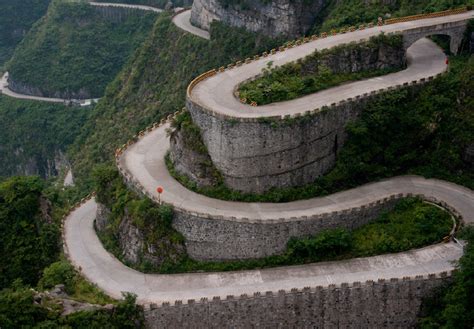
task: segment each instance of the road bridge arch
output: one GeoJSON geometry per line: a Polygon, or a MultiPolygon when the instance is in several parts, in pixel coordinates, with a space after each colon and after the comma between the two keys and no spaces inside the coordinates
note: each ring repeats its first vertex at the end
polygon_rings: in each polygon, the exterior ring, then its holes
{"type": "Polygon", "coordinates": [[[459,50],[467,25],[468,21],[464,19],[463,21],[449,22],[430,26],[426,26],[407,30],[403,31],[404,48],[407,49],[414,43],[420,39],[426,37],[434,35],[446,35],[450,37],[450,50],[453,54],[457,54],[459,50]]]}

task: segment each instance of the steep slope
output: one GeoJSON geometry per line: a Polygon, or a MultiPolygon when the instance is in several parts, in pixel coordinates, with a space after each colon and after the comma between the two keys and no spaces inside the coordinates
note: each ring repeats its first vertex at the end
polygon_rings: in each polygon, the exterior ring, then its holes
{"type": "Polygon", "coordinates": [[[327,31],[333,28],[356,25],[362,22],[376,21],[378,17],[398,17],[412,15],[422,13],[440,11],[465,5],[474,5],[474,0],[420,0],[416,1],[404,0],[378,0],[374,1],[358,0],[329,0],[328,5],[317,21],[314,30],[317,31],[321,30],[327,31]]]}
{"type": "Polygon", "coordinates": [[[37,175],[47,178],[57,175],[62,166],[68,165],[65,155],[68,146],[72,143],[78,134],[90,111],[90,108],[70,108],[60,104],[53,104],[31,101],[16,100],[9,97],[0,95],[0,149],[0,176],[23,175],[37,175]]]}
{"type": "Polygon", "coordinates": [[[93,164],[111,160],[115,149],[130,138],[135,133],[147,125],[183,107],[186,87],[193,78],[204,71],[272,48],[282,42],[269,39],[237,29],[231,29],[217,23],[213,31],[212,41],[204,40],[180,30],[172,24],[170,15],[165,14],[157,20],[152,33],[117,79],[109,85],[104,98],[95,109],[83,132],[71,152],[76,175],[86,179],[93,164]]]}
{"type": "Polygon", "coordinates": [[[124,3],[129,4],[144,5],[156,7],[160,8],[164,8],[166,7],[168,3],[172,3],[174,7],[180,7],[189,6],[191,5],[193,1],[191,0],[98,0],[95,2],[112,3],[124,3]]]}
{"type": "Polygon", "coordinates": [[[64,98],[92,98],[101,97],[107,84],[114,78],[133,51],[138,47],[148,34],[157,15],[142,11],[125,11],[118,9],[104,9],[91,6],[84,1],[74,2],[53,1],[49,7],[47,15],[36,24],[16,50],[11,61],[6,65],[10,75],[10,89],[21,93],[42,96],[64,98]]]}
{"type": "Polygon", "coordinates": [[[22,1],[12,0],[2,0],[0,3],[0,68],[4,63],[13,53],[14,49],[34,23],[37,20],[45,14],[50,0],[26,0],[22,1]]]}

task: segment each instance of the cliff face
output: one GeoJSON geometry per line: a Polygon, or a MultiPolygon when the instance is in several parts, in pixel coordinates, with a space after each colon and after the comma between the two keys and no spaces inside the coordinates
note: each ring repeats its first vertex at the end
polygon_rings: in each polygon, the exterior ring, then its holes
{"type": "Polygon", "coordinates": [[[207,186],[212,186],[216,184],[218,180],[216,176],[216,172],[211,159],[207,152],[203,153],[198,152],[187,146],[185,142],[185,138],[182,131],[176,131],[171,135],[170,144],[170,159],[174,166],[174,168],[179,174],[184,175],[194,182],[200,187],[207,186]]]}
{"type": "Polygon", "coordinates": [[[193,4],[191,19],[192,24],[207,30],[209,30],[211,21],[218,20],[235,27],[243,27],[251,31],[259,32],[272,37],[283,36],[291,38],[303,35],[312,28],[317,15],[323,8],[327,0],[317,0],[313,1],[297,0],[280,0],[264,1],[260,0],[250,1],[245,1],[239,5],[233,4],[223,5],[224,0],[195,0],[193,4]]]}
{"type": "Polygon", "coordinates": [[[163,229],[160,225],[159,221],[154,220],[150,223],[146,223],[141,225],[134,219],[128,208],[125,208],[124,215],[119,218],[117,223],[111,221],[112,214],[111,210],[102,204],[98,204],[97,214],[95,224],[96,230],[104,234],[113,234],[117,240],[119,249],[124,260],[134,265],[147,264],[158,267],[162,266],[167,261],[176,261],[185,254],[185,248],[183,244],[176,241],[165,236],[159,236],[163,229]]]}

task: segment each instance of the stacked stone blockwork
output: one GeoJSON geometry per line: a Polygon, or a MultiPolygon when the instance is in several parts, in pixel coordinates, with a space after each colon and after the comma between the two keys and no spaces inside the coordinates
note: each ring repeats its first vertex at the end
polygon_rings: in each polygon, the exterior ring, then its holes
{"type": "Polygon", "coordinates": [[[173,304],[152,305],[145,310],[146,328],[315,328],[414,328],[423,298],[431,295],[434,289],[442,285],[448,274],[443,272],[439,277],[433,276],[399,279],[386,281],[346,284],[339,286],[308,288],[299,290],[259,293],[249,296],[245,295],[238,297],[229,296],[225,299],[215,298],[211,300],[191,301],[184,303],[179,301],[173,304]]]}
{"type": "MultiPolygon", "coordinates": [[[[233,120],[215,116],[188,97],[187,108],[191,113],[194,123],[202,130],[202,137],[214,165],[222,175],[225,183],[229,188],[248,193],[262,193],[273,188],[285,188],[305,185],[311,183],[318,177],[329,171],[335,164],[337,155],[346,139],[345,127],[350,122],[355,120],[366,106],[369,97],[362,97],[352,102],[347,102],[298,119],[286,118],[268,118],[252,120],[233,120]]],[[[357,47],[351,44],[328,53],[305,61],[301,65],[301,71],[310,72],[323,65],[329,68],[334,73],[351,73],[378,69],[403,68],[406,60],[403,46],[394,46],[387,42],[373,42],[375,43],[357,47]]],[[[200,173],[194,173],[187,160],[179,155],[192,152],[181,149],[186,146],[175,139],[172,144],[171,156],[178,171],[199,184],[196,178],[200,173]]]]}

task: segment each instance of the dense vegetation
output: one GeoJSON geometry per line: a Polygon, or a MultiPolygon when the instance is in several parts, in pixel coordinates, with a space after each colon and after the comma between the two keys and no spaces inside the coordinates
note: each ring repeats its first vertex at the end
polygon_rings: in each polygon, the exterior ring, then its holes
{"type": "Polygon", "coordinates": [[[420,320],[419,321],[419,327],[423,329],[453,328],[466,329],[471,329],[474,323],[474,229],[471,227],[467,229],[459,236],[467,242],[467,246],[465,246],[463,257],[459,260],[458,270],[454,275],[454,279],[452,283],[444,286],[433,296],[424,301],[420,320]]]}
{"type": "Polygon", "coordinates": [[[450,215],[437,207],[424,203],[420,200],[411,198],[404,199],[398,202],[394,210],[381,214],[377,220],[352,231],[341,229],[326,230],[314,237],[291,239],[284,254],[255,260],[220,262],[201,262],[190,259],[183,248],[184,238],[171,227],[172,213],[167,206],[158,206],[146,199],[140,199],[126,188],[115,169],[101,166],[95,173],[97,195],[98,201],[106,205],[111,211],[107,230],[99,234],[106,248],[123,261],[123,254],[119,242],[119,229],[124,220],[132,220],[133,225],[145,233],[145,250],[159,241],[158,247],[155,252],[163,257],[160,263],[153,263],[143,257],[140,262],[130,265],[142,271],[152,271],[164,273],[199,271],[222,271],[248,269],[294,264],[299,264],[329,260],[336,260],[398,252],[421,247],[439,241],[449,233],[453,225],[450,215]]]}
{"type": "Polygon", "coordinates": [[[45,14],[50,0],[24,0],[20,1],[16,0],[2,0],[0,3],[0,68],[3,66],[4,62],[8,60],[12,54],[17,44],[21,41],[23,37],[33,24],[36,21],[45,14]]]}
{"type": "Polygon", "coordinates": [[[52,221],[50,205],[42,195],[44,187],[40,179],[32,177],[17,177],[0,184],[0,255],[0,289],[7,287],[16,279],[21,279],[24,283],[35,285],[39,279],[43,268],[55,260],[59,253],[59,227],[52,221]]]}
{"type": "Polygon", "coordinates": [[[91,169],[96,163],[111,162],[114,150],[125,142],[137,132],[153,122],[159,121],[162,117],[183,107],[187,85],[195,77],[205,71],[272,48],[281,43],[281,41],[268,39],[258,35],[246,32],[241,29],[231,29],[219,23],[214,23],[211,42],[180,30],[171,23],[171,16],[163,14],[158,19],[150,36],[116,80],[109,85],[104,98],[94,110],[81,135],[75,144],[71,153],[76,176],[91,187],[90,175],[91,169]]]}
{"type": "Polygon", "coordinates": [[[268,68],[263,69],[262,75],[256,79],[240,86],[239,90],[240,98],[250,104],[254,102],[259,105],[263,105],[276,102],[289,100],[342,84],[349,81],[354,81],[377,76],[381,76],[402,69],[393,63],[392,67],[365,69],[360,70],[353,67],[348,70],[340,69],[333,71],[326,63],[332,58],[336,57],[340,61],[349,61],[346,57],[352,58],[358,53],[361,58],[363,53],[369,53],[371,49],[375,53],[382,48],[388,48],[384,51],[395,51],[402,48],[403,42],[401,35],[387,36],[383,34],[372,38],[368,41],[356,44],[342,45],[321,51],[317,50],[312,54],[295,62],[290,63],[272,69],[270,61],[268,68]]]}
{"type": "Polygon", "coordinates": [[[324,31],[328,31],[334,28],[357,25],[362,22],[375,22],[380,17],[388,18],[391,17],[399,17],[423,13],[440,11],[452,8],[457,8],[464,5],[474,5],[474,0],[418,0],[414,1],[410,0],[379,1],[351,0],[340,1],[334,0],[330,0],[328,5],[316,23],[313,32],[324,31]]]}
{"type": "Polygon", "coordinates": [[[26,175],[39,175],[44,178],[59,174],[55,162],[60,161],[64,165],[64,155],[68,146],[72,144],[79,133],[91,110],[90,108],[68,107],[63,105],[32,101],[18,100],[5,96],[0,96],[0,138],[2,142],[0,146],[0,176],[8,176],[21,174],[26,175]]]}
{"type": "Polygon", "coordinates": [[[313,183],[303,187],[283,189],[275,189],[261,195],[244,194],[228,189],[222,181],[214,187],[199,187],[174,171],[168,162],[169,168],[174,177],[191,190],[215,198],[238,201],[285,202],[325,195],[384,178],[405,174],[417,174],[427,177],[435,177],[454,182],[474,189],[474,173],[472,165],[466,156],[466,149],[474,142],[474,118],[473,114],[474,98],[472,91],[474,87],[474,58],[467,56],[460,56],[451,58],[451,65],[449,73],[426,85],[420,91],[407,88],[382,94],[369,103],[359,119],[347,126],[348,138],[339,155],[335,166],[330,172],[313,183]]]}
{"type": "Polygon", "coordinates": [[[0,291],[0,325],[4,328],[79,328],[83,329],[94,328],[144,328],[143,321],[143,314],[140,308],[135,305],[135,297],[129,294],[111,310],[102,309],[93,311],[81,311],[70,314],[66,316],[61,316],[62,310],[58,305],[56,300],[43,301],[41,304],[35,303],[35,292],[29,288],[17,283],[14,287],[0,291]]]}
{"type": "Polygon", "coordinates": [[[114,18],[103,14],[103,10],[89,5],[83,1],[66,1],[54,0],[50,5],[47,15],[40,20],[31,30],[16,50],[11,61],[7,65],[11,78],[17,83],[25,84],[47,96],[61,95],[65,98],[94,98],[103,96],[106,85],[115,77],[131,54],[142,42],[148,34],[156,18],[156,14],[140,11],[136,11],[127,17],[118,16],[114,18]]]}
{"type": "Polygon", "coordinates": [[[0,183],[0,255],[0,328],[38,327],[45,328],[71,327],[76,328],[129,328],[140,326],[141,312],[135,305],[135,297],[129,295],[112,310],[101,310],[75,313],[61,318],[62,309],[57,298],[41,298],[41,303],[38,302],[39,291],[50,289],[59,284],[64,284],[69,299],[96,304],[103,305],[115,302],[79,275],[60,255],[59,221],[69,204],[65,194],[48,185],[37,177],[14,177],[0,183]]]}
{"type": "Polygon", "coordinates": [[[176,7],[186,7],[192,5],[192,0],[98,0],[95,2],[116,3],[124,3],[129,4],[144,5],[151,6],[159,8],[165,8],[168,3],[169,2],[170,2],[176,7]]]}
{"type": "Polygon", "coordinates": [[[171,207],[163,205],[159,206],[147,198],[140,198],[126,187],[116,168],[105,166],[98,166],[93,174],[95,181],[95,189],[97,193],[97,201],[106,206],[111,212],[107,220],[107,225],[104,230],[98,231],[99,236],[105,247],[120,259],[128,263],[124,258],[120,244],[120,230],[124,222],[138,228],[142,233],[144,240],[144,245],[139,256],[139,264],[129,264],[136,266],[139,270],[148,271],[152,266],[152,261],[156,266],[169,267],[181,263],[186,256],[184,245],[184,238],[172,228],[171,224],[173,217],[173,212],[171,207]]]}

